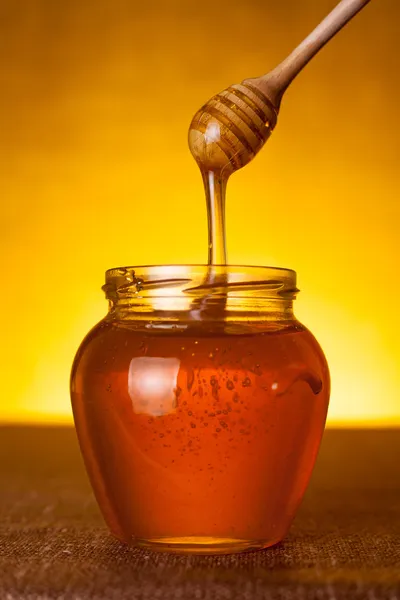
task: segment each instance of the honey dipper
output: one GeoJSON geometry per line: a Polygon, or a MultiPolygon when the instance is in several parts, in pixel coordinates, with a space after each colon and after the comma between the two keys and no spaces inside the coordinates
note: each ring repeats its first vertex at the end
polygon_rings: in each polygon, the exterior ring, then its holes
{"type": "Polygon", "coordinates": [[[230,174],[246,165],[259,152],[275,127],[282,97],[291,82],[320,49],[355,15],[371,0],[342,0],[300,45],[281,63],[269,73],[257,78],[246,79],[242,83],[233,85],[211,98],[194,116],[189,129],[189,146],[193,156],[203,172],[211,171],[218,173],[226,179],[230,174]]]}

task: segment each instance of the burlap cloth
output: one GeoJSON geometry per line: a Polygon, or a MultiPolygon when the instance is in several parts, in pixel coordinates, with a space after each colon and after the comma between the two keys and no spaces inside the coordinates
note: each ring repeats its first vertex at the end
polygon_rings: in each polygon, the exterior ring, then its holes
{"type": "Polygon", "coordinates": [[[69,428],[25,428],[3,427],[0,431],[0,600],[51,599],[97,599],[228,600],[377,599],[400,600],[400,431],[327,431],[309,490],[287,540],[274,548],[261,552],[219,557],[173,556],[126,548],[111,538],[104,526],[86,479],[73,430],[69,428]]]}

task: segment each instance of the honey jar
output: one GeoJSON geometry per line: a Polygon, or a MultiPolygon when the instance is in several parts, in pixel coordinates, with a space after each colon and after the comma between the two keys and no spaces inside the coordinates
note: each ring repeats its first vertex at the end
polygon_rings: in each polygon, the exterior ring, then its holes
{"type": "Polygon", "coordinates": [[[168,266],[123,267],[107,271],[104,289],[109,302],[109,312],[85,337],[75,357],[71,379],[71,397],[77,433],[86,468],[102,514],[112,534],[123,542],[156,550],[187,553],[217,554],[259,549],[274,545],[285,537],[309,481],[323,433],[329,400],[329,371],[323,352],[312,334],[293,315],[293,301],[297,293],[295,272],[287,269],[237,266],[176,265],[168,266]]]}

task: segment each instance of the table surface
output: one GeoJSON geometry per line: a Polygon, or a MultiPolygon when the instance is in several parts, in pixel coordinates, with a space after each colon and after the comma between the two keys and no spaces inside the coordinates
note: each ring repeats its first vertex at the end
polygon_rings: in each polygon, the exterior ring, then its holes
{"type": "Polygon", "coordinates": [[[330,430],[326,432],[310,486],[288,537],[283,543],[264,551],[217,557],[181,556],[151,553],[121,545],[108,534],[88,485],[73,428],[18,427],[0,427],[0,600],[98,599],[167,600],[226,600],[379,599],[400,600],[400,430],[330,430]]]}

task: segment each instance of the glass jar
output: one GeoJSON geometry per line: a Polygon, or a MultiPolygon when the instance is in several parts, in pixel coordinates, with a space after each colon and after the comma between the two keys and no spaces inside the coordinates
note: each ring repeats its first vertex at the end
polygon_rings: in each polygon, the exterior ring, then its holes
{"type": "Polygon", "coordinates": [[[218,554],[269,547],[284,538],[308,484],[323,433],[329,400],[329,373],[324,354],[312,334],[294,318],[292,304],[297,292],[295,271],[264,267],[178,265],[116,268],[107,271],[104,289],[110,305],[108,315],[90,331],[77,352],[71,375],[71,397],[76,428],[86,468],[101,510],[112,533],[121,541],[157,550],[218,554]]]}

